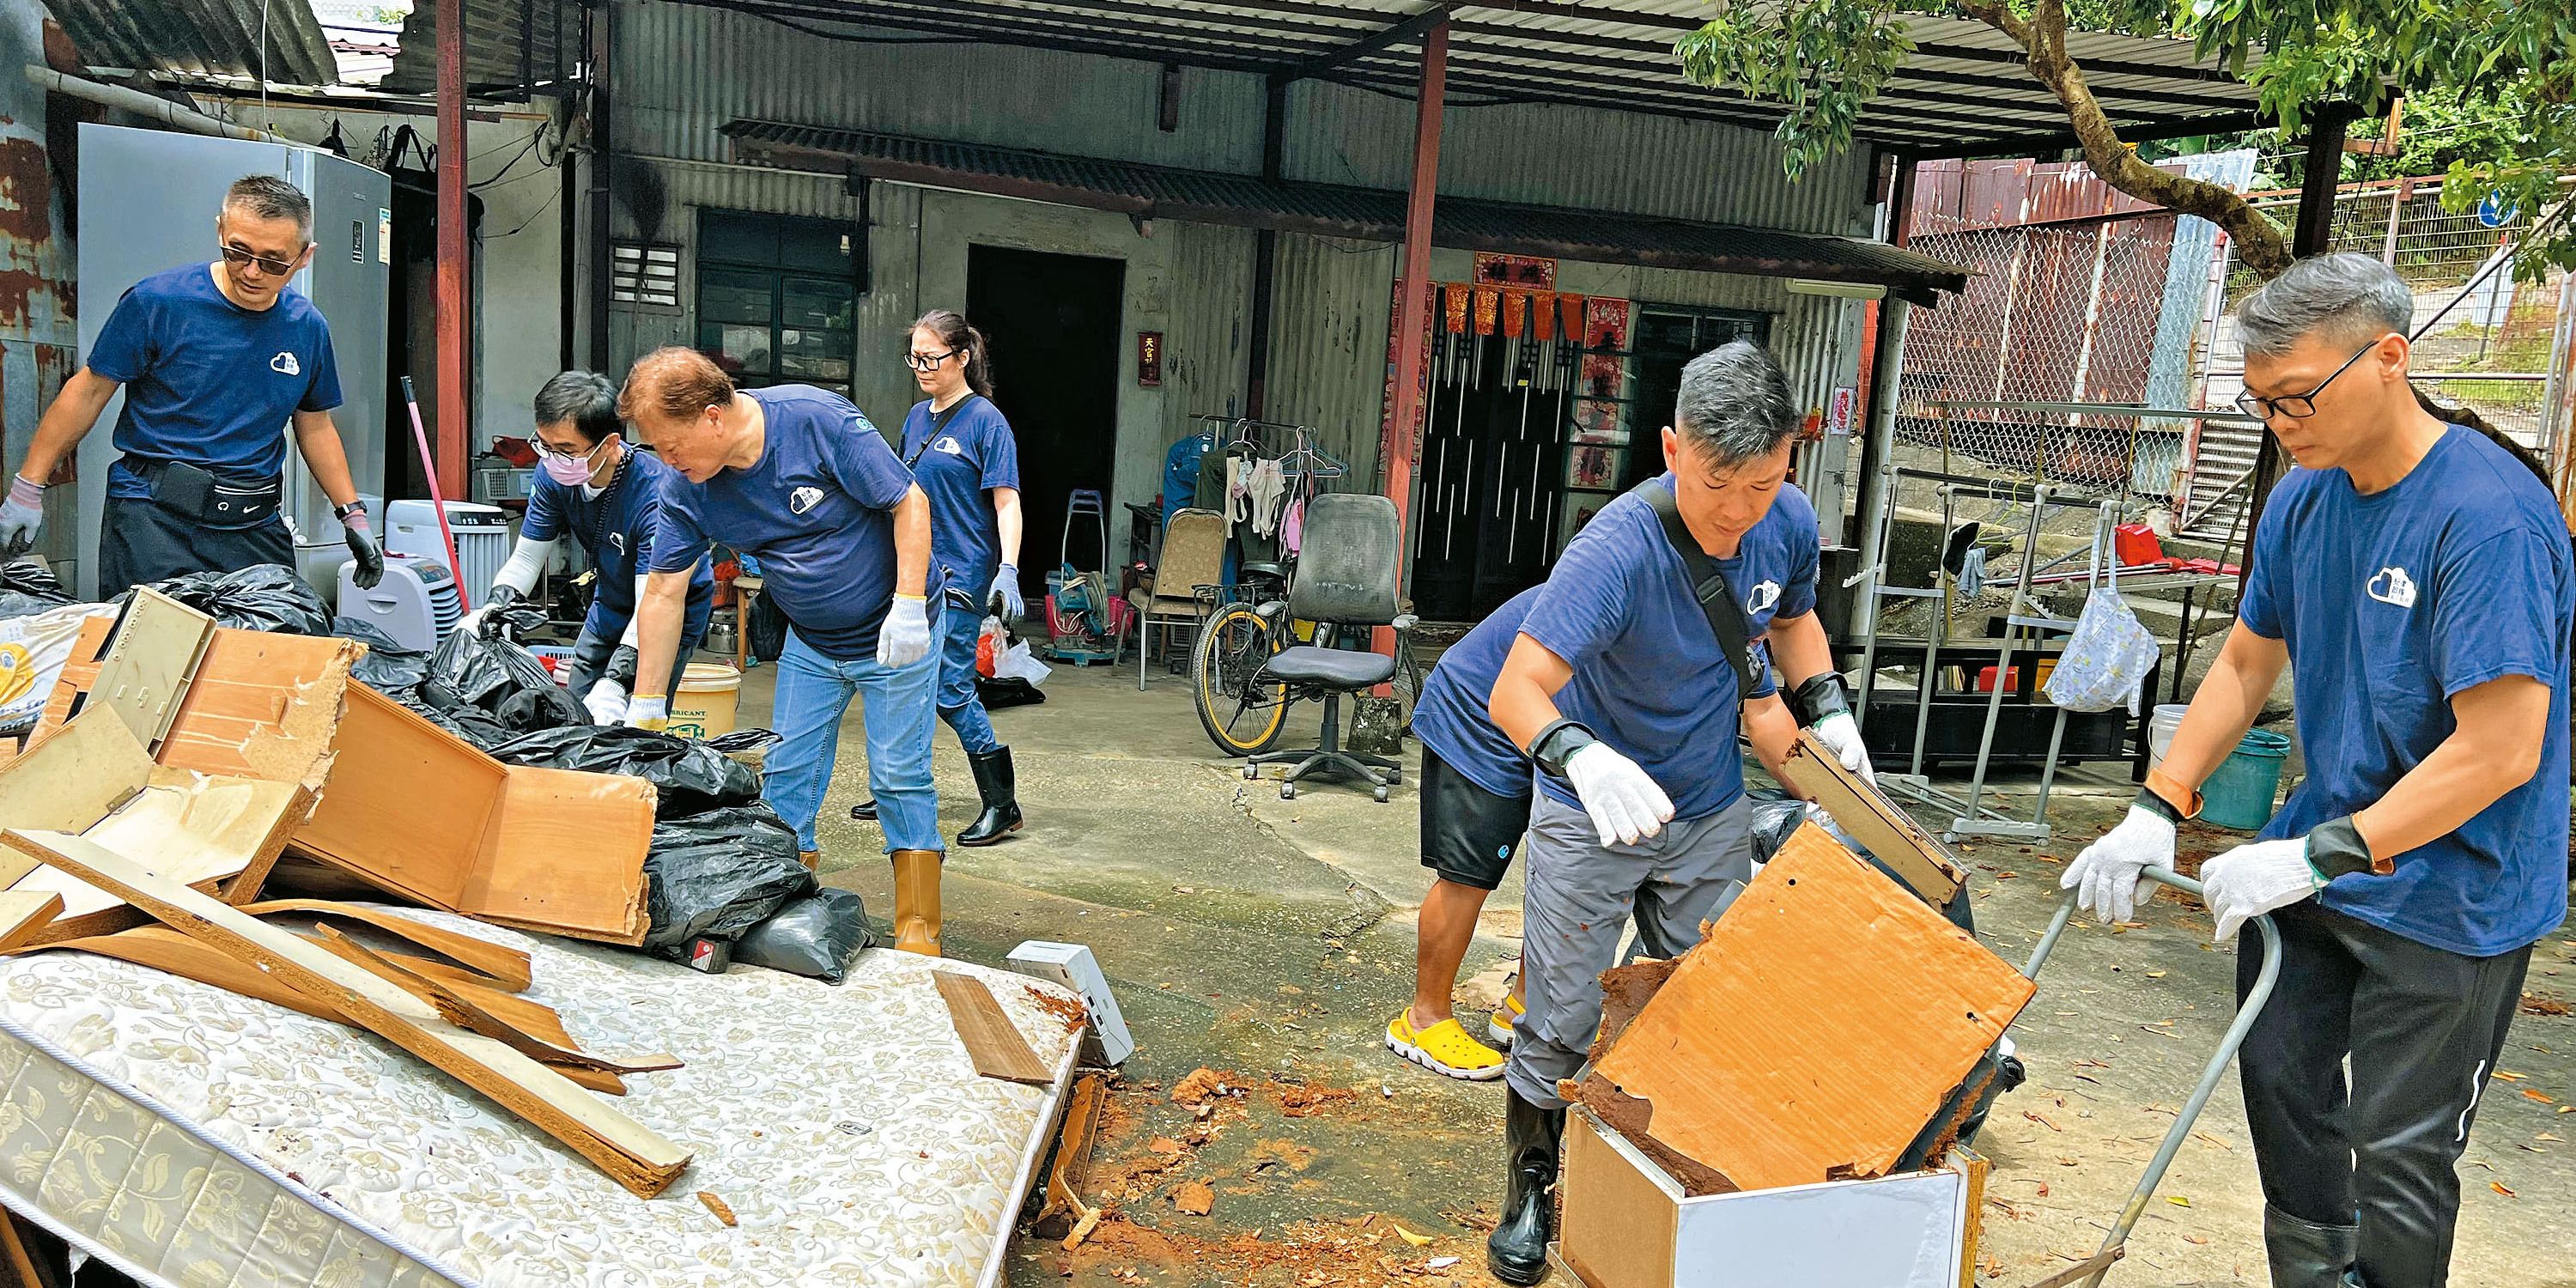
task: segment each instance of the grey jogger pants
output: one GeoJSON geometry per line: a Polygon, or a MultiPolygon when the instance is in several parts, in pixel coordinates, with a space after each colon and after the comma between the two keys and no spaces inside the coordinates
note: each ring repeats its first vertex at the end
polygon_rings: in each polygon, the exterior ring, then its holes
{"type": "Polygon", "coordinates": [[[1674,823],[1637,845],[1602,846],[1587,814],[1540,791],[1533,796],[1527,848],[1522,973],[1527,1010],[1509,1054],[1505,1078],[1516,1094],[1541,1107],[1562,1108],[1556,1084],[1579,1070],[1602,1020],[1601,972],[1614,965],[1626,924],[1633,914],[1639,929],[1638,951],[1650,957],[1674,957],[1698,941],[1700,923],[1717,917],[1753,876],[1749,802],[1741,798],[1714,816],[1674,823]]]}

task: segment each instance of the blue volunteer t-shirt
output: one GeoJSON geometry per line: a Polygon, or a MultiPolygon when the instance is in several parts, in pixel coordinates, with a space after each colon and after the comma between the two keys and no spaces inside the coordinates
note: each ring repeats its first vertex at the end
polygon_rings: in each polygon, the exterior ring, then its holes
{"type": "MultiPolygon", "coordinates": [[[[1573,677],[1554,699],[1561,712],[1640,765],[1673,800],[1678,821],[1710,817],[1731,805],[1742,795],[1742,762],[1737,740],[1742,692],[1653,507],[1631,494],[1606,504],[1565,548],[1520,629],[1572,667],[1573,677]]],[[[1760,637],[1776,617],[1800,617],[1814,608],[1820,534],[1812,505],[1797,487],[1784,483],[1769,513],[1742,538],[1737,556],[1717,564],[1744,605],[1752,635],[1760,637]]],[[[1564,805],[1581,806],[1570,785],[1552,775],[1539,775],[1540,787],[1564,805]]],[[[1757,698],[1775,691],[1766,669],[1758,663],[1757,698]]],[[[1655,482],[1669,490],[1673,480],[1668,472],[1655,482]]]]}
{"type": "Polygon", "coordinates": [[[1412,729],[1427,750],[1484,790],[1503,797],[1526,798],[1531,790],[1532,763],[1492,721],[1488,708],[1493,686],[1526,618],[1544,586],[1533,587],[1513,596],[1443,653],[1424,684],[1412,718],[1412,729]]]}
{"type": "Polygon", "coordinates": [[[2265,505],[2240,617],[2250,630],[2288,646],[2307,778],[2261,833],[2264,839],[2290,838],[2374,804],[2456,727],[2448,701],[2463,690],[2507,675],[2533,676],[2552,687],[2538,771],[2448,836],[2395,857],[2394,873],[2339,876],[2318,896],[2324,906],[2427,945],[2476,957],[2528,946],[2566,919],[2570,813],[2568,726],[2569,641],[2576,600],[2568,531],[2549,492],[2517,460],[2475,431],[2452,425],[2424,459],[2392,488],[2361,496],[2342,469],[2289,471],[2265,505]]]}
{"type": "Polygon", "coordinates": [[[998,566],[998,528],[993,502],[986,494],[990,489],[1020,487],[1016,440],[1006,419],[988,399],[971,393],[942,416],[933,416],[928,400],[914,405],[904,423],[901,453],[929,502],[932,521],[932,556],[950,585],[977,595],[990,585],[998,566]]]}
{"type": "MultiPolygon", "coordinates": [[[[624,632],[635,610],[635,580],[647,568],[666,478],[677,474],[651,452],[630,448],[614,480],[597,497],[585,497],[582,487],[563,485],[537,470],[520,534],[531,541],[551,541],[569,534],[592,559],[599,573],[584,630],[596,638],[615,641],[624,632]]],[[[703,637],[712,599],[713,580],[708,561],[701,558],[691,572],[682,639],[703,637]]]]}
{"type": "MultiPolygon", "coordinates": [[[[811,386],[790,385],[742,391],[764,409],[765,435],[761,460],[747,469],[723,469],[705,483],[692,483],[675,470],[666,475],[650,566],[656,572],[679,571],[700,560],[715,538],[758,559],[764,574],[764,594],[776,604],[808,647],[837,662],[871,658],[894,588],[896,558],[890,512],[913,484],[911,475],[867,418],[845,398],[811,386]]],[[[935,601],[942,587],[934,564],[926,591],[935,601]]]]}
{"type": "MultiPolygon", "coordinates": [[[[231,482],[256,485],[281,476],[286,454],[285,429],[294,411],[329,411],[343,401],[327,321],[305,296],[283,289],[268,310],[245,310],[221,294],[208,264],[192,264],[148,277],[128,290],[112,310],[86,361],[88,369],[123,386],[124,400],[112,441],[125,457],[154,462],[183,462],[204,468],[231,482]]],[[[148,497],[151,489],[120,460],[110,473],[108,495],[118,499],[148,497]]]]}

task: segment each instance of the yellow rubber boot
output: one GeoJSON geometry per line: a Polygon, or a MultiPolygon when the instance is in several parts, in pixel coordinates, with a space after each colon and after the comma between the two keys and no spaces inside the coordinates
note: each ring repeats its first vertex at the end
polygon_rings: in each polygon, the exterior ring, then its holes
{"type": "Polygon", "coordinates": [[[819,851],[813,850],[804,850],[799,853],[800,862],[810,871],[819,871],[819,851]]]}
{"type": "Polygon", "coordinates": [[[890,854],[894,875],[894,911],[895,949],[936,957],[942,956],[940,938],[942,926],[940,881],[944,852],[932,850],[896,850],[890,854]]]}

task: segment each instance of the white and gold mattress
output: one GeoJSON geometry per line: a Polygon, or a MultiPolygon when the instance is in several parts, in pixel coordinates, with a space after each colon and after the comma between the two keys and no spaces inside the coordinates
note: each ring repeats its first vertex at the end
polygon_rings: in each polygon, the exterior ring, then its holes
{"type": "Polygon", "coordinates": [[[753,967],[714,977],[614,949],[520,934],[433,911],[402,914],[532,952],[532,998],[554,1006],[585,1049],[611,1057],[671,1052],[686,1068],[626,1076],[630,1093],[609,1103],[694,1153],[694,1164],[660,1199],[640,1200],[545,1134],[375,1036],[139,966],[68,951],[0,959],[0,1202],[147,1285],[486,1286],[843,1284],[890,1288],[999,1284],[1009,1231],[1051,1134],[1079,1044],[1038,996],[1077,1000],[1055,984],[954,962],[935,967],[980,975],[1056,1078],[1048,1088],[978,1078],[922,957],[872,948],[840,987],[753,967]],[[716,1196],[739,1220],[728,1228],[697,1195],[716,1196]]]}

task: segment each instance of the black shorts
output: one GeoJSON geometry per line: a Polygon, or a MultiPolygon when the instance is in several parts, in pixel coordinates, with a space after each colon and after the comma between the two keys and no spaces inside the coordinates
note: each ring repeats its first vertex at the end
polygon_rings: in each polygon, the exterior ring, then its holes
{"type": "Polygon", "coordinates": [[[1499,796],[1470,780],[1426,747],[1419,782],[1422,863],[1450,882],[1490,891],[1498,887],[1526,831],[1532,802],[1529,796],[1499,796]]]}

